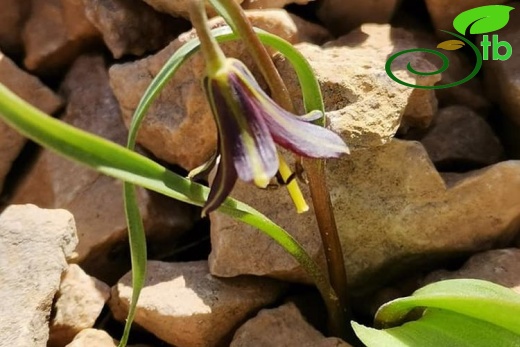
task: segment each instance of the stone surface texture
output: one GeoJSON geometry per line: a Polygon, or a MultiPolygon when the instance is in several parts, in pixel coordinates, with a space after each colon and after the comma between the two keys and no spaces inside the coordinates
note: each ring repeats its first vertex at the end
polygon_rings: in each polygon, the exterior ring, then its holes
{"type": "MultiPolygon", "coordinates": [[[[434,167],[422,145],[412,141],[392,140],[385,146],[353,150],[351,156],[338,160],[330,160],[327,164],[327,175],[349,279],[354,291],[369,290],[373,286],[379,286],[401,274],[454,256],[491,248],[511,241],[520,226],[520,197],[516,192],[520,185],[520,161],[503,162],[478,171],[460,175],[448,187],[434,167]]],[[[297,280],[294,260],[272,241],[259,232],[254,232],[246,226],[234,224],[219,212],[212,215],[212,252],[210,262],[212,273],[219,276],[235,276],[241,274],[265,275],[288,280],[297,280]]],[[[292,233],[320,263],[319,239],[314,222],[300,222],[306,215],[290,215],[288,206],[278,201],[277,195],[286,192],[258,194],[254,187],[242,188],[239,183],[232,195],[254,206],[292,233]]]]}
{"type": "Polygon", "coordinates": [[[308,4],[311,0],[244,0],[241,6],[245,9],[263,9],[282,8],[287,5],[292,4],[304,5],[308,4]]]}
{"type": "Polygon", "coordinates": [[[292,303],[288,303],[274,309],[265,309],[260,311],[257,316],[251,319],[237,330],[229,347],[270,347],[274,346],[295,347],[350,347],[350,344],[336,338],[326,338],[309,324],[301,314],[297,307],[292,303]]]}
{"type": "Polygon", "coordinates": [[[0,321],[0,328],[3,346],[17,346],[46,347],[49,334],[49,328],[48,323],[54,296],[58,289],[62,273],[67,267],[67,260],[72,254],[77,243],[77,239],[73,216],[69,212],[62,210],[45,210],[32,205],[9,206],[0,216],[0,279],[0,310],[2,314],[0,321]]]}
{"type": "Polygon", "coordinates": [[[437,168],[443,171],[455,170],[458,168],[465,167],[479,168],[497,163],[505,157],[503,148],[489,124],[480,116],[470,109],[464,106],[451,106],[440,110],[435,119],[431,127],[423,138],[420,140],[437,168]]]}
{"type": "Polygon", "coordinates": [[[389,23],[394,13],[401,1],[399,0],[371,0],[360,2],[353,2],[341,0],[325,0],[320,2],[317,13],[320,20],[333,32],[337,34],[344,34],[360,25],[364,23],[389,23]]]}
{"type": "MultiPolygon", "coordinates": [[[[207,262],[203,261],[182,263],[169,263],[149,261],[147,271],[147,278],[137,306],[135,322],[166,342],[174,345],[186,347],[208,347],[220,345],[226,345],[226,341],[237,326],[244,322],[246,318],[261,308],[272,303],[281,295],[284,285],[273,280],[250,277],[242,277],[230,279],[221,279],[211,276],[208,271],[207,262]]],[[[114,288],[113,286],[110,307],[117,320],[124,320],[127,314],[131,293],[131,276],[127,273],[114,288]]]]}
{"type": "Polygon", "coordinates": [[[29,7],[30,3],[25,1],[13,0],[3,0],[2,5],[2,11],[0,11],[0,50],[9,53],[19,53],[22,49],[22,41],[21,34],[23,26],[29,7]]]}
{"type": "Polygon", "coordinates": [[[510,12],[510,20],[506,27],[493,33],[494,35],[498,35],[500,41],[506,41],[510,43],[513,49],[512,57],[505,61],[496,60],[491,59],[484,62],[484,67],[486,86],[504,113],[518,125],[520,125],[520,58],[517,53],[520,46],[520,1],[508,3],[508,5],[517,8],[510,12]]]}
{"type": "MultiPolygon", "coordinates": [[[[215,152],[217,135],[213,118],[202,89],[201,81],[204,71],[204,63],[200,56],[196,56],[189,62],[181,67],[175,76],[167,85],[151,107],[142,125],[138,138],[138,142],[153,153],[156,157],[190,170],[204,163],[215,152]]],[[[114,65],[110,70],[110,81],[115,94],[120,103],[125,123],[129,124],[132,115],[142,95],[153,78],[159,71],[170,56],[194,35],[192,31],[182,35],[165,49],[155,55],[135,62],[114,65]]],[[[248,16],[254,25],[258,27],[278,35],[292,43],[296,43],[305,40],[316,40],[321,41],[329,36],[323,28],[304,21],[281,10],[270,10],[268,11],[249,11],[248,16]]],[[[251,66],[251,59],[242,46],[236,43],[227,43],[223,45],[225,53],[229,56],[238,58],[251,66]]],[[[218,18],[210,22],[212,27],[223,25],[223,21],[218,18]]]]}
{"type": "MultiPolygon", "coordinates": [[[[429,122],[437,110],[437,101],[433,91],[415,90],[395,82],[381,69],[392,52],[414,47],[416,43],[411,32],[401,29],[394,29],[387,25],[366,24],[359,29],[326,44],[321,47],[305,43],[296,45],[312,66],[321,85],[325,106],[330,123],[330,128],[342,136],[350,147],[369,147],[382,145],[390,140],[396,133],[403,117],[413,123],[413,118],[429,122]],[[346,55],[350,59],[338,59],[346,55]]],[[[280,58],[277,62],[277,66],[292,96],[299,113],[303,113],[301,92],[294,71],[288,62],[280,58]]],[[[398,58],[392,66],[394,73],[401,79],[409,83],[424,85],[432,85],[441,79],[439,75],[422,77],[409,74],[406,70],[407,60],[398,58]]],[[[421,55],[414,55],[412,63],[415,68],[422,71],[434,71],[434,66],[421,55]]]]}
{"type": "MultiPolygon", "coordinates": [[[[40,82],[38,78],[27,73],[21,69],[11,60],[0,52],[0,82],[20,97],[34,106],[47,113],[53,113],[61,107],[62,101],[60,97],[40,82]]],[[[26,142],[25,138],[2,121],[0,121],[0,191],[1,193],[5,178],[11,168],[13,162],[19,154],[26,142]]]]}
{"type": "Polygon", "coordinates": [[[48,343],[48,347],[59,347],[64,346],[71,342],[78,333],[85,329],[92,328],[110,295],[110,287],[104,283],[88,275],[76,264],[71,264],[63,274],[60,286],[54,304],[54,315],[51,320],[50,327],[50,335],[48,343]]]}
{"type": "Polygon", "coordinates": [[[102,330],[94,329],[85,329],[76,335],[74,339],[71,343],[67,344],[66,347],[117,347],[117,342],[106,332],[102,330]]]}
{"type": "MultiPolygon", "coordinates": [[[[13,201],[20,203],[30,202],[46,207],[58,207],[67,209],[74,214],[78,229],[79,242],[76,260],[86,272],[110,284],[116,282],[129,268],[130,264],[129,260],[126,221],[123,204],[122,183],[48,151],[43,151],[39,156],[32,170],[24,179],[14,194],[13,201]]],[[[76,61],[63,82],[62,91],[69,101],[62,121],[120,144],[126,143],[127,131],[121,119],[118,105],[109,86],[107,69],[101,56],[83,56],[76,61]]],[[[156,256],[161,252],[169,250],[176,239],[185,231],[191,228],[195,216],[194,208],[143,189],[138,189],[139,205],[150,244],[151,256],[156,256]]]]}
{"type": "Polygon", "coordinates": [[[424,284],[450,279],[464,278],[479,279],[489,281],[512,289],[520,294],[520,249],[516,248],[511,248],[507,249],[498,249],[476,254],[471,257],[461,268],[455,271],[450,271],[442,270],[436,271],[428,275],[424,280],[424,284]]]}
{"type": "MultiPolygon", "coordinates": [[[[174,17],[179,17],[189,18],[189,5],[191,0],[178,0],[174,1],[164,0],[143,0],[148,4],[157,10],[157,11],[169,14],[174,17]]],[[[206,7],[209,16],[213,16],[217,14],[209,4],[206,7]]],[[[237,3],[241,3],[245,0],[236,0],[237,3]]]]}
{"type": "Polygon", "coordinates": [[[99,39],[99,33],[86,17],[82,2],[75,0],[35,0],[31,2],[30,14],[24,27],[22,34],[24,44],[25,56],[24,63],[27,68],[47,75],[57,71],[70,64],[81,52],[99,39]]]}
{"type": "MultiPolygon", "coordinates": [[[[83,0],[85,7],[87,17],[102,34],[104,42],[115,58],[120,58],[125,55],[131,55],[140,56],[147,52],[159,49],[163,47],[180,33],[178,28],[187,28],[186,24],[169,16],[159,13],[142,1],[114,0],[83,0]]],[[[175,3],[178,1],[174,1],[170,3],[175,3]]]]}
{"type": "Polygon", "coordinates": [[[504,4],[508,2],[508,0],[471,0],[454,2],[449,0],[425,0],[432,22],[437,30],[444,30],[453,31],[453,21],[460,13],[473,8],[488,5],[493,5],[504,4]]]}

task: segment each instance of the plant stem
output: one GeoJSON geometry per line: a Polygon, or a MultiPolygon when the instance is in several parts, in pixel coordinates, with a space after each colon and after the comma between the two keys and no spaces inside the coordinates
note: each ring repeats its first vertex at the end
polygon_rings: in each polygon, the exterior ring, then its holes
{"type": "MultiPolygon", "coordinates": [[[[323,160],[305,160],[304,164],[309,180],[312,200],[326,258],[330,284],[335,295],[322,295],[329,312],[329,326],[333,335],[350,340],[355,336],[350,325],[350,311],[348,307],[348,300],[347,279],[341,245],[339,239],[336,224],[326,180],[323,160]]],[[[227,16],[231,18],[232,23],[228,23],[241,38],[259,68],[269,87],[274,100],[283,108],[294,113],[294,107],[290,95],[269,54],[256,35],[251,24],[240,6],[233,0],[215,0],[211,2],[216,4],[226,12],[227,16]]]]}

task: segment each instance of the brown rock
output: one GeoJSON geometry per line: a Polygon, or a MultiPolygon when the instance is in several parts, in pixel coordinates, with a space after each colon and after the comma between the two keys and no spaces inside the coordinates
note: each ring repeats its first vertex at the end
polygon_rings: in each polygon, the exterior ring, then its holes
{"type": "Polygon", "coordinates": [[[94,329],[85,329],[76,335],[73,341],[65,346],[68,347],[117,347],[117,342],[106,332],[102,330],[94,329]]]}
{"type": "MultiPolygon", "coordinates": [[[[46,206],[66,208],[74,214],[77,223],[80,242],[77,249],[78,256],[76,260],[86,272],[108,283],[113,283],[130,268],[128,251],[126,219],[124,214],[122,188],[121,182],[63,158],[49,151],[43,151],[34,167],[16,192],[13,200],[19,202],[33,202],[46,206]]],[[[62,119],[69,124],[121,144],[126,142],[127,132],[122,122],[119,107],[108,84],[108,73],[103,59],[98,56],[89,57],[85,56],[77,60],[69,72],[62,86],[63,92],[69,97],[66,113],[62,119]]],[[[152,257],[170,249],[177,237],[192,226],[194,210],[190,207],[178,202],[141,189],[138,192],[139,204],[152,251],[152,257]]]]}
{"type": "MultiPolygon", "coordinates": [[[[30,75],[19,68],[7,57],[0,52],[0,82],[20,97],[34,106],[47,113],[53,113],[58,110],[62,103],[61,99],[49,89],[45,86],[35,77],[30,75]]],[[[2,189],[5,178],[11,167],[12,163],[19,154],[27,140],[17,132],[6,125],[4,122],[0,121],[0,192],[2,189]]]]}
{"type": "Polygon", "coordinates": [[[520,294],[520,249],[516,248],[504,249],[492,250],[474,255],[458,270],[454,271],[448,271],[442,270],[436,271],[428,275],[424,280],[424,284],[426,284],[449,279],[464,278],[479,279],[489,281],[512,289],[520,294]]]}
{"type": "Polygon", "coordinates": [[[69,212],[62,210],[44,210],[32,205],[10,206],[0,215],[0,274],[0,308],[2,315],[0,322],[0,330],[2,334],[2,346],[20,346],[45,347],[49,334],[48,320],[51,310],[53,298],[59,287],[61,274],[67,267],[67,260],[72,254],[77,243],[77,239],[73,216],[69,212]]]}
{"type": "Polygon", "coordinates": [[[283,8],[287,5],[294,3],[300,5],[304,5],[308,4],[311,0],[244,0],[241,6],[245,9],[264,9],[279,8],[283,8]]]}
{"type": "Polygon", "coordinates": [[[517,9],[510,12],[510,20],[507,26],[499,31],[493,32],[493,35],[498,35],[500,41],[506,41],[510,43],[513,49],[513,53],[510,59],[505,61],[495,60],[491,57],[492,48],[489,49],[490,59],[484,62],[485,80],[487,88],[499,104],[504,113],[516,123],[520,125],[520,59],[516,53],[520,46],[520,2],[517,1],[507,4],[517,9]]]}
{"type": "MultiPolygon", "coordinates": [[[[181,263],[169,263],[150,261],[147,268],[147,279],[138,301],[135,322],[158,337],[168,343],[185,347],[211,347],[224,342],[235,327],[259,309],[275,301],[282,292],[283,285],[272,280],[250,277],[244,277],[229,279],[219,279],[210,275],[205,261],[181,263]]],[[[132,293],[130,272],[113,288],[110,306],[116,319],[124,320],[127,314],[130,298],[132,293]]]]}
{"type": "Polygon", "coordinates": [[[364,23],[389,23],[389,22],[400,3],[400,0],[372,0],[360,2],[355,2],[340,0],[325,0],[320,3],[317,14],[321,21],[334,33],[338,35],[344,34],[360,25],[364,23]]]}
{"type": "MultiPolygon", "coordinates": [[[[328,180],[348,274],[353,291],[360,293],[381,286],[398,276],[456,255],[483,250],[511,241],[520,226],[520,196],[516,193],[520,186],[520,161],[503,162],[482,170],[468,173],[448,188],[434,167],[421,143],[393,140],[384,146],[353,150],[351,156],[327,162],[328,180]]],[[[212,273],[222,276],[245,274],[265,275],[282,279],[297,280],[294,264],[285,259],[291,259],[282,249],[260,232],[253,233],[248,226],[232,223],[217,212],[212,215],[212,254],[210,258],[212,273]]],[[[315,224],[303,221],[304,216],[294,214],[293,209],[279,202],[277,195],[261,195],[251,186],[246,193],[239,184],[232,195],[250,204],[293,234],[314,257],[319,240],[315,224]]]]}
{"type": "MultiPolygon", "coordinates": [[[[212,251],[208,259],[211,273],[216,276],[227,277],[233,277],[241,274],[264,275],[289,281],[311,282],[308,275],[304,272],[294,258],[287,253],[269,237],[256,228],[247,225],[221,213],[210,213],[211,223],[211,235],[212,251]]],[[[311,202],[309,198],[310,194],[306,186],[301,186],[302,190],[307,198],[310,209],[307,213],[297,214],[293,203],[286,189],[282,187],[276,190],[263,190],[239,181],[235,186],[231,195],[235,198],[252,206],[275,222],[290,233],[300,244],[304,245],[307,252],[314,258],[319,260],[321,264],[325,265],[324,256],[311,202]]]]}
{"type": "MultiPolygon", "coordinates": [[[[415,90],[395,82],[382,70],[390,54],[395,51],[405,49],[415,45],[413,34],[402,29],[393,29],[387,25],[373,25],[367,25],[321,47],[304,43],[296,45],[312,66],[320,83],[331,129],[341,134],[350,147],[368,147],[383,145],[395,134],[400,125],[402,117],[413,118],[431,119],[437,108],[436,98],[433,91],[415,90]],[[337,57],[349,57],[349,59],[341,59],[337,57]]],[[[294,72],[290,64],[282,59],[278,59],[277,66],[292,95],[299,113],[303,112],[301,92],[294,72]]],[[[433,85],[440,79],[439,75],[422,77],[409,74],[406,69],[407,60],[398,59],[392,66],[396,75],[409,83],[424,85],[433,85]]],[[[412,56],[414,68],[427,71],[435,69],[422,55],[412,56]]]]}
{"type": "Polygon", "coordinates": [[[89,276],[76,264],[71,264],[63,275],[58,293],[54,305],[54,310],[55,314],[52,319],[50,325],[50,337],[47,345],[51,347],[55,346],[58,347],[64,346],[71,342],[78,333],[85,329],[92,328],[99,315],[110,295],[110,287],[104,283],[94,278],[89,276]]]}
{"type": "Polygon", "coordinates": [[[348,347],[351,345],[337,338],[326,338],[306,321],[294,304],[289,303],[274,309],[265,309],[260,311],[258,315],[247,322],[237,330],[231,343],[230,347],[269,347],[273,346],[296,347],[348,347]]]}
{"type": "MultiPolygon", "coordinates": [[[[152,152],[155,156],[173,164],[177,164],[186,169],[190,170],[202,164],[212,155],[216,148],[216,129],[213,118],[202,89],[201,82],[204,66],[201,57],[197,56],[182,67],[167,85],[151,107],[144,121],[138,137],[138,142],[152,152]]],[[[119,101],[126,124],[128,125],[139,100],[153,78],[172,54],[187,41],[195,36],[192,31],[182,35],[165,49],[153,56],[136,62],[114,65],[110,70],[110,81],[115,94],[119,101]]],[[[328,36],[321,27],[307,23],[303,27],[304,31],[299,31],[304,21],[293,16],[282,10],[272,10],[268,11],[252,11],[247,14],[254,25],[279,35],[294,44],[307,37],[307,33],[313,28],[310,34],[315,37],[320,29],[323,37],[328,36]]],[[[252,65],[250,57],[238,43],[228,43],[223,45],[227,55],[237,57],[252,65]]],[[[222,19],[214,19],[212,26],[223,25],[222,19]]]]}
{"type": "MultiPolygon", "coordinates": [[[[191,0],[178,0],[174,1],[164,0],[143,0],[148,4],[160,12],[166,13],[174,17],[179,17],[189,18],[189,5],[191,0]]],[[[216,15],[216,11],[208,4],[207,4],[206,8],[208,15],[212,16],[216,15]]],[[[237,3],[241,3],[245,0],[236,0],[237,3]]]]}
{"type": "Polygon", "coordinates": [[[432,161],[435,163],[437,168],[443,171],[448,171],[468,167],[473,168],[487,166],[501,161],[504,157],[504,152],[500,142],[487,122],[481,117],[469,108],[462,106],[452,106],[443,109],[438,113],[431,128],[421,140],[432,161]]]}
{"type": "Polygon", "coordinates": [[[82,4],[76,0],[35,0],[31,2],[30,15],[26,23],[22,34],[26,56],[23,64],[30,70],[34,70],[44,74],[49,74],[69,64],[87,47],[97,40],[99,35],[96,29],[86,18],[82,4]]]}
{"type": "Polygon", "coordinates": [[[10,0],[3,0],[2,5],[2,9],[0,12],[0,49],[5,52],[10,53],[20,53],[22,49],[22,44],[21,33],[23,26],[30,4],[28,1],[10,0]]]}
{"type": "Polygon", "coordinates": [[[444,30],[453,31],[453,21],[460,13],[473,8],[488,5],[504,4],[509,0],[475,0],[461,1],[439,0],[426,0],[426,5],[433,23],[437,30],[444,30]]]}
{"type": "Polygon", "coordinates": [[[86,15],[95,26],[102,34],[105,43],[116,59],[128,54],[140,56],[147,52],[153,51],[163,47],[180,33],[180,31],[188,27],[184,21],[176,20],[163,14],[158,13],[151,7],[142,1],[126,0],[83,0],[86,10],[86,15]]]}

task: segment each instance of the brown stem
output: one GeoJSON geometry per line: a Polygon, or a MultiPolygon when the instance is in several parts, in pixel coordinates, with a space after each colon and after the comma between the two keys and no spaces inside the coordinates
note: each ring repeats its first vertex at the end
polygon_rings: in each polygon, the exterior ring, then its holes
{"type": "MultiPolygon", "coordinates": [[[[328,302],[329,316],[331,333],[337,336],[351,341],[355,340],[354,334],[350,325],[350,312],[348,305],[347,279],[341,245],[339,239],[336,224],[326,180],[323,160],[305,160],[304,164],[308,177],[314,209],[327,261],[327,268],[332,289],[336,292],[334,297],[323,298],[328,302]]],[[[294,113],[294,107],[290,95],[269,54],[258,38],[252,26],[241,7],[233,0],[219,0],[219,4],[224,7],[233,20],[234,28],[241,37],[243,41],[265,79],[269,87],[274,100],[283,108],[294,113]]]]}

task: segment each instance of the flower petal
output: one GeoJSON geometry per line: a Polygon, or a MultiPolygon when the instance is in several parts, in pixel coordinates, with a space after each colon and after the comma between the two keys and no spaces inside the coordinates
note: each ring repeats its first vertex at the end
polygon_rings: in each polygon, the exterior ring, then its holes
{"type": "Polygon", "coordinates": [[[340,136],[325,128],[307,122],[308,119],[312,119],[316,117],[316,111],[311,112],[302,119],[295,115],[283,109],[270,98],[260,87],[252,75],[243,64],[238,61],[233,65],[237,70],[237,76],[240,76],[240,83],[243,87],[238,89],[248,93],[243,98],[257,105],[248,107],[260,111],[261,115],[269,129],[274,141],[280,145],[304,157],[319,158],[335,158],[349,153],[349,149],[340,136]]]}
{"type": "Polygon", "coordinates": [[[233,164],[232,157],[228,156],[221,156],[216,175],[213,181],[208,198],[202,210],[202,217],[205,217],[209,213],[217,209],[230,194],[237,180],[237,174],[233,164]]]}
{"type": "Polygon", "coordinates": [[[248,93],[243,90],[239,77],[234,74],[235,70],[231,68],[210,80],[207,86],[220,135],[229,140],[227,148],[221,148],[221,153],[227,152],[232,154],[235,168],[239,178],[244,181],[252,182],[261,187],[266,187],[271,179],[276,173],[278,169],[278,158],[275,144],[263,117],[263,112],[256,102],[251,101],[248,93]]]}

